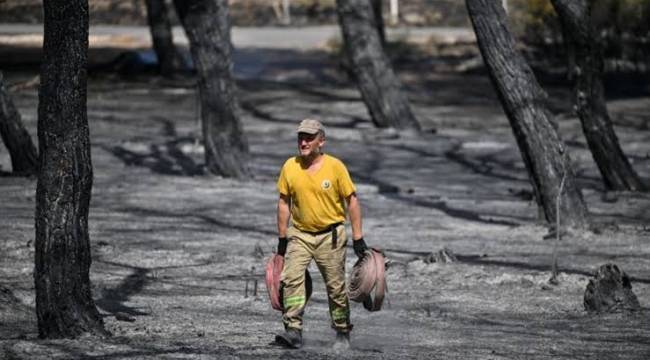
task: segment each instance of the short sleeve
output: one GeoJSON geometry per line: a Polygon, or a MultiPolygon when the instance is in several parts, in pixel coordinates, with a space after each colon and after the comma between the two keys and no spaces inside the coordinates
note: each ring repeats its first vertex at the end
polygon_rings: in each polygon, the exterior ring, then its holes
{"type": "Polygon", "coordinates": [[[289,189],[289,185],[287,177],[287,172],[286,167],[287,169],[287,164],[285,163],[282,168],[277,182],[277,189],[280,194],[284,195],[288,195],[290,194],[289,189]]]}
{"type": "Polygon", "coordinates": [[[339,191],[341,195],[346,198],[356,191],[356,189],[347,169],[343,163],[339,162],[338,170],[338,175],[339,191]]]}

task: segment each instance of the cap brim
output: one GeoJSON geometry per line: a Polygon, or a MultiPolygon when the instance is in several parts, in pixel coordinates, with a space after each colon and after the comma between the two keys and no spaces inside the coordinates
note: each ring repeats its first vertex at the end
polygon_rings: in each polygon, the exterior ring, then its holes
{"type": "Polygon", "coordinates": [[[305,133],[313,135],[318,133],[319,130],[318,129],[310,128],[298,128],[296,132],[297,133],[305,133]]]}

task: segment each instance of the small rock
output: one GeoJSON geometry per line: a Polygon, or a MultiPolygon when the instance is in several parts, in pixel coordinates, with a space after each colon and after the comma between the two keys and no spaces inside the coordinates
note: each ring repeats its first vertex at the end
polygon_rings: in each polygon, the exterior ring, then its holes
{"type": "Polygon", "coordinates": [[[530,288],[534,286],[535,284],[532,280],[525,278],[523,278],[520,280],[522,287],[526,288],[530,288]]]}
{"type": "Polygon", "coordinates": [[[631,281],[625,272],[619,269],[617,265],[609,263],[599,267],[594,278],[588,282],[584,295],[584,305],[586,310],[591,313],[607,313],[627,311],[632,312],[640,310],[640,305],[636,295],[632,292],[631,281]]]}
{"type": "Polygon", "coordinates": [[[527,189],[518,189],[508,188],[508,192],[514,196],[522,199],[526,201],[530,201],[534,198],[533,192],[527,189]]]}
{"type": "MultiPolygon", "coordinates": [[[[543,240],[556,239],[557,235],[557,232],[554,225],[549,227],[548,233],[543,236],[543,240]]],[[[571,234],[565,228],[561,228],[560,233],[560,237],[561,239],[571,234]]]]}
{"type": "Polygon", "coordinates": [[[117,312],[113,315],[115,316],[116,320],[130,322],[135,322],[135,317],[123,312],[117,312]]]}
{"type": "Polygon", "coordinates": [[[604,193],[603,194],[601,198],[603,202],[610,203],[614,203],[618,201],[618,193],[609,191],[604,193]]]}
{"type": "Polygon", "coordinates": [[[381,194],[395,194],[399,193],[400,190],[398,186],[393,185],[391,184],[382,183],[378,184],[378,192],[381,194]]]}
{"type": "Polygon", "coordinates": [[[551,285],[555,286],[559,285],[559,281],[554,273],[553,276],[548,280],[548,284],[551,285]]]}
{"type": "Polygon", "coordinates": [[[458,262],[457,258],[453,252],[450,249],[444,248],[437,252],[433,252],[428,255],[424,257],[423,261],[428,264],[433,263],[449,263],[458,262]]]}

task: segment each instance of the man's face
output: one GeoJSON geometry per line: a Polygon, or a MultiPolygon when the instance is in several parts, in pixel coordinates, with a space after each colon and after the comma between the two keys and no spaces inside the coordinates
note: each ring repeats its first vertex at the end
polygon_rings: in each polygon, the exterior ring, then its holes
{"type": "Polygon", "coordinates": [[[298,147],[300,155],[306,157],[318,154],[320,153],[321,148],[324,144],[324,136],[320,133],[314,134],[302,133],[298,133],[298,147]]]}

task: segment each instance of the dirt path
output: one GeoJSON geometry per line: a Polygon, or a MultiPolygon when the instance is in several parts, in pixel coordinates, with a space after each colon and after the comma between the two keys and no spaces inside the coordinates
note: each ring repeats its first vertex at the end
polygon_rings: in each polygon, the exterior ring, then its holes
{"type": "MultiPolygon", "coordinates": [[[[500,110],[487,79],[481,75],[423,72],[416,65],[400,69],[424,128],[439,130],[417,137],[373,130],[358,93],[323,52],[268,49],[239,49],[250,58],[272,54],[252,76],[239,71],[243,119],[253,158],[256,177],[244,183],[203,175],[201,150],[194,145],[197,133],[194,89],[183,80],[176,81],[97,74],[90,80],[88,109],[95,174],[90,220],[93,263],[91,275],[95,297],[113,338],[46,341],[36,340],[32,271],[35,180],[0,176],[0,284],[11,291],[13,298],[0,304],[0,357],[13,359],[88,358],[108,359],[307,358],[533,359],[646,359],[650,354],[650,324],[646,316],[591,317],[582,310],[582,294],[592,270],[606,262],[614,261],[633,277],[633,288],[646,312],[650,300],[649,197],[620,193],[616,202],[604,202],[597,172],[589,156],[577,120],[561,115],[560,126],[574,158],[590,211],[601,224],[609,224],[602,233],[564,239],[560,249],[561,285],[547,286],[552,242],[543,239],[546,229],[537,223],[526,174],[507,123],[500,110]],[[261,273],[263,263],[275,244],[275,176],[284,159],[294,154],[294,127],[297,120],[307,115],[319,116],[329,126],[327,149],[347,162],[358,187],[364,210],[364,227],[368,243],[385,249],[394,262],[389,272],[389,305],[379,313],[368,313],[358,304],[353,305],[353,351],[335,355],[329,347],[334,335],[328,325],[324,286],[318,276],[305,321],[306,348],[292,352],[269,346],[273,333],[282,329],[279,316],[266,301],[261,273]],[[444,247],[451,249],[461,260],[453,264],[426,264],[421,258],[444,247]],[[246,280],[258,280],[258,293],[245,295],[246,280]],[[115,320],[116,312],[134,317],[134,323],[115,320]]],[[[650,178],[649,98],[621,98],[609,103],[625,150],[644,179],[650,178]]],[[[34,88],[16,92],[16,101],[31,133],[35,135],[37,94],[34,88]]],[[[568,109],[566,88],[551,88],[556,110],[568,109]]],[[[29,79],[35,72],[7,73],[10,82],[29,79]]],[[[0,149],[0,170],[10,170],[9,156],[4,148],[0,149]]]]}
{"type": "MultiPolygon", "coordinates": [[[[270,26],[266,27],[232,27],[232,44],[238,48],[264,48],[305,50],[323,48],[331,38],[340,37],[340,30],[338,26],[332,25],[323,25],[319,26],[285,27],[270,26]]],[[[439,39],[450,39],[454,38],[475,39],[470,27],[406,27],[387,28],[388,39],[409,39],[413,41],[423,42],[433,36],[439,39]]],[[[129,40],[135,46],[151,46],[150,33],[148,27],[138,26],[122,26],[94,25],[89,28],[90,43],[93,47],[93,40],[111,39],[113,44],[120,40],[129,40]]],[[[42,41],[43,26],[31,24],[0,24],[0,43],[7,42],[18,42],[25,44],[25,40],[42,41]]],[[[181,26],[177,26],[172,29],[176,45],[187,45],[188,41],[181,26]]]]}

